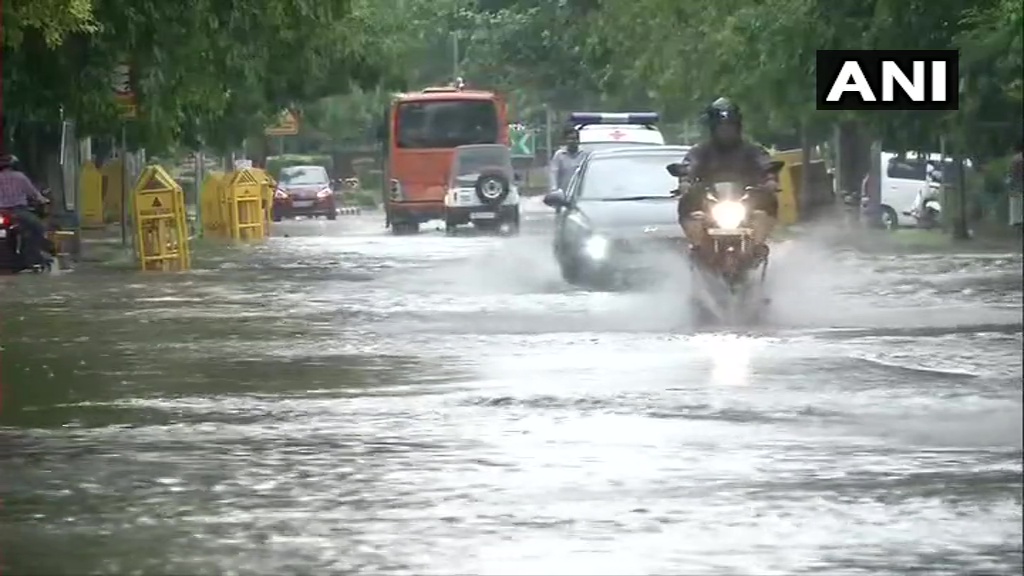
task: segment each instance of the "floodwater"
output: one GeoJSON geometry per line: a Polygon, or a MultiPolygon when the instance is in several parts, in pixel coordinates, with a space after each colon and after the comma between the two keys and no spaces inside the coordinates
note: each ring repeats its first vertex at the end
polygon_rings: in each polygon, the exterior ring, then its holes
{"type": "Polygon", "coordinates": [[[830,574],[1019,574],[1022,568],[1022,268],[1020,256],[999,254],[885,257],[826,252],[809,240],[780,245],[772,256],[773,313],[765,325],[744,329],[695,329],[689,322],[677,278],[640,293],[597,293],[569,288],[560,279],[543,234],[513,238],[385,235],[376,217],[283,223],[268,243],[200,264],[193,274],[160,277],[108,272],[0,279],[3,409],[0,419],[0,575],[17,574],[830,574]]]}

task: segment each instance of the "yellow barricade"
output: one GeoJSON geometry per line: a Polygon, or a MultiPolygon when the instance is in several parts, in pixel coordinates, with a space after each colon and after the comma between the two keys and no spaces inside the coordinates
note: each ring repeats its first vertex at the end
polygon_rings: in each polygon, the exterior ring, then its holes
{"type": "Polygon", "coordinates": [[[122,217],[122,192],[123,164],[120,158],[108,160],[100,169],[102,180],[102,193],[104,212],[104,223],[120,222],[122,217]]]}
{"type": "Polygon", "coordinates": [[[105,222],[105,212],[103,192],[103,174],[91,161],[85,163],[81,168],[79,184],[79,199],[81,207],[81,226],[85,228],[102,228],[105,222]]]}
{"type": "Polygon", "coordinates": [[[780,187],[779,198],[779,223],[786,225],[793,224],[813,214],[815,209],[832,200],[831,193],[828,187],[827,172],[823,160],[812,160],[808,168],[811,172],[810,180],[812,189],[805,191],[801,190],[803,165],[802,161],[802,151],[798,149],[784,151],[777,151],[771,155],[774,160],[783,161],[785,165],[779,176],[780,187]],[[802,213],[802,208],[806,208],[808,213],[802,213]]]}
{"type": "Polygon", "coordinates": [[[188,225],[183,190],[160,165],[151,165],[144,169],[132,193],[132,204],[134,208],[134,220],[136,227],[136,247],[141,270],[180,271],[189,269],[191,262],[188,235],[188,225]]]}
{"type": "Polygon", "coordinates": [[[258,168],[251,168],[250,170],[257,178],[261,185],[262,208],[264,217],[264,236],[269,238],[270,228],[270,224],[272,220],[272,211],[274,190],[276,189],[276,182],[265,170],[258,168]]]}
{"type": "Polygon", "coordinates": [[[203,183],[200,195],[201,211],[201,226],[205,237],[225,238],[229,236],[226,214],[224,210],[225,205],[223,199],[227,189],[226,185],[229,175],[216,171],[210,171],[203,183]]]}
{"type": "Polygon", "coordinates": [[[799,219],[799,205],[797,195],[797,187],[800,182],[794,182],[792,166],[799,163],[801,158],[801,149],[786,151],[779,151],[772,154],[772,159],[786,163],[779,175],[780,192],[778,197],[779,203],[779,209],[778,220],[780,224],[789,225],[796,223],[799,219]]]}
{"type": "Polygon", "coordinates": [[[264,193],[263,189],[265,185],[261,180],[266,180],[252,169],[245,169],[232,173],[227,183],[222,205],[226,205],[227,222],[232,240],[247,241],[265,238],[267,234],[264,193]]]}

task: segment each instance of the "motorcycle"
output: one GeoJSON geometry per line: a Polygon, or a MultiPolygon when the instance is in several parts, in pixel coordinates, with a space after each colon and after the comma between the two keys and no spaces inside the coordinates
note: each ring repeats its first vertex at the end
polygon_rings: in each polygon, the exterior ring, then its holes
{"type": "MultiPolygon", "coordinates": [[[[16,274],[22,272],[42,273],[51,271],[55,260],[55,248],[50,240],[44,238],[41,248],[43,264],[29,265],[23,251],[23,238],[22,227],[16,215],[10,210],[0,210],[0,274],[16,274]]],[[[47,204],[40,204],[32,207],[32,211],[45,223],[47,215],[47,204]]]]}
{"type": "MultiPolygon", "coordinates": [[[[758,319],[771,300],[763,296],[769,260],[767,252],[761,254],[757,249],[745,202],[756,188],[733,182],[726,181],[699,185],[705,194],[704,210],[694,215],[705,220],[706,246],[691,247],[689,260],[694,284],[694,303],[700,318],[709,314],[721,321],[733,322],[758,319]]],[[[681,166],[673,164],[668,167],[670,174],[678,177],[682,175],[681,166]]],[[[781,162],[773,162],[773,172],[781,169],[781,162]]]]}

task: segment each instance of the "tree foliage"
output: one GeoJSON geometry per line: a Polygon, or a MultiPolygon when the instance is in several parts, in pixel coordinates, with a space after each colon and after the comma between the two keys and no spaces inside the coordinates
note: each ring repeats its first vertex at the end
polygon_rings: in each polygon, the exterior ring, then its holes
{"type": "Polygon", "coordinates": [[[457,69],[471,85],[497,89],[509,97],[515,117],[534,120],[544,108],[658,109],[669,120],[690,120],[712,98],[725,94],[742,104],[754,132],[791,132],[803,126],[821,138],[836,121],[855,121],[893,146],[933,148],[941,134],[984,155],[1001,151],[1021,132],[1023,4],[1018,0],[725,0],[710,3],[674,0],[241,0],[185,0],[173,3],[150,0],[8,0],[4,5],[6,58],[4,69],[5,109],[23,118],[54,118],[61,106],[94,133],[112,132],[119,125],[110,95],[109,72],[120,60],[133,64],[142,118],[132,124],[137,138],[148,143],[179,141],[227,146],[256,131],[282,106],[304,107],[309,134],[321,142],[366,140],[392,89],[416,88],[449,81],[457,69]],[[819,49],[950,49],[961,49],[964,90],[959,113],[827,113],[814,110],[815,51],[819,49]]]}
{"type": "Polygon", "coordinates": [[[111,74],[118,62],[131,64],[140,117],[130,123],[132,135],[142,144],[157,148],[176,142],[194,144],[202,140],[216,147],[231,147],[246,135],[257,131],[284,106],[296,106],[329,95],[397,80],[398,53],[394,49],[392,19],[382,18],[382,4],[399,0],[233,0],[186,0],[179,2],[149,0],[16,0],[5,3],[5,59],[4,64],[5,114],[9,120],[55,120],[61,113],[78,120],[87,134],[115,134],[119,123],[111,89],[111,74]]]}
{"type": "Polygon", "coordinates": [[[715,95],[730,95],[746,108],[754,130],[769,131],[795,126],[823,127],[842,119],[857,120],[892,145],[933,149],[940,135],[954,135],[963,147],[985,154],[1005,149],[1013,136],[1019,137],[1021,101],[1021,3],[1017,0],[814,0],[725,0],[713,3],[678,2],[671,0],[603,0],[594,18],[590,43],[594,47],[617,46],[610,67],[605,69],[606,83],[617,77],[617,85],[634,83],[649,86],[663,109],[692,114],[715,95]],[[960,48],[966,82],[959,113],[895,112],[836,115],[814,110],[814,58],[817,49],[947,49],[960,48]]]}

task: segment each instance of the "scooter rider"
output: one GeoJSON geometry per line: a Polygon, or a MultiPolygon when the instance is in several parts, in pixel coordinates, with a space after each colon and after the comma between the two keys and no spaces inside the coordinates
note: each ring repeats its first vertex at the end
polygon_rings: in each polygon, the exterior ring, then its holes
{"type": "Polygon", "coordinates": [[[563,132],[564,146],[554,153],[550,162],[550,168],[549,183],[551,191],[566,190],[572,177],[584,158],[584,154],[579,148],[579,134],[576,128],[568,125],[563,132]]]}
{"type": "Polygon", "coordinates": [[[910,210],[910,215],[916,219],[919,224],[926,223],[927,216],[925,207],[929,200],[939,200],[939,193],[943,177],[941,170],[932,163],[928,162],[925,169],[926,174],[924,186],[919,190],[915,197],[914,207],[910,210]]]}
{"type": "Polygon", "coordinates": [[[39,192],[27,176],[15,168],[16,158],[9,154],[1,154],[0,159],[0,209],[13,211],[24,233],[22,249],[27,266],[42,265],[44,262],[41,250],[45,240],[46,229],[43,223],[30,208],[30,203],[45,204],[50,201],[39,192]]]}
{"type": "Polygon", "coordinates": [[[679,194],[678,217],[684,233],[698,254],[702,254],[707,234],[704,220],[705,192],[698,184],[728,181],[737,181],[757,189],[749,194],[746,203],[750,215],[756,257],[766,257],[768,252],[766,241],[774,228],[778,214],[778,184],[769,153],[761,146],[745,140],[742,134],[742,116],[739,107],[725,98],[719,98],[705,110],[704,117],[709,129],[709,138],[691,148],[681,162],[684,173],[679,180],[679,194]]]}

